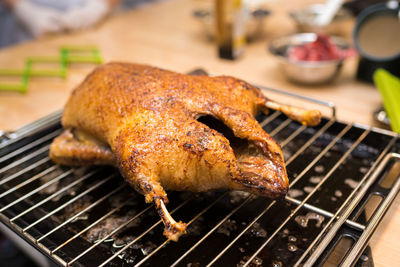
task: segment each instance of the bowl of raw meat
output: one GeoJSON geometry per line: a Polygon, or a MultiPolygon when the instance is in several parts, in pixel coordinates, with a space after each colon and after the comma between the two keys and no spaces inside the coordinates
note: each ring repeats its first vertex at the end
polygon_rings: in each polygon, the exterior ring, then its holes
{"type": "Polygon", "coordinates": [[[281,69],[290,80],[298,83],[307,84],[320,84],[332,81],[339,73],[345,59],[356,55],[355,51],[344,39],[337,37],[313,33],[302,33],[280,38],[272,41],[269,46],[269,51],[278,58],[279,64],[281,69]]]}

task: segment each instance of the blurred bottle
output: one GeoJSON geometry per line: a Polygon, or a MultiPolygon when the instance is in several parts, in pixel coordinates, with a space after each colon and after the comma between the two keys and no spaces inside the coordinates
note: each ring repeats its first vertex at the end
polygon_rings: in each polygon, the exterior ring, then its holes
{"type": "Polygon", "coordinates": [[[218,47],[218,53],[220,58],[228,59],[233,60],[237,58],[242,54],[244,50],[245,40],[245,34],[244,11],[242,3],[242,0],[215,0],[216,35],[216,39],[218,47]]]}

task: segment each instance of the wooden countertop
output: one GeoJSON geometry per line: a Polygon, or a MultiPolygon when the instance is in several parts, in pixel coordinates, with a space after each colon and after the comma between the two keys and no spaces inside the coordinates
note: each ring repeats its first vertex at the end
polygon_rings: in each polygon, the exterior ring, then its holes
{"type": "MultiPolygon", "coordinates": [[[[265,37],[246,46],[244,55],[236,61],[221,60],[217,57],[216,46],[205,38],[201,26],[192,16],[193,8],[209,6],[211,2],[204,0],[170,0],[147,5],[113,16],[93,29],[76,33],[51,36],[0,50],[0,68],[21,68],[28,56],[57,55],[59,47],[63,45],[83,45],[94,44],[99,48],[105,62],[112,61],[121,61],[145,63],[181,72],[201,67],[214,74],[229,74],[257,84],[289,91],[323,100],[335,102],[337,109],[337,116],[340,120],[378,126],[372,117],[372,112],[380,106],[381,102],[379,94],[373,86],[359,82],[354,79],[357,63],[356,59],[347,60],[339,77],[331,84],[322,86],[310,87],[301,86],[290,83],[277,68],[275,59],[265,51],[269,39],[295,32],[296,28],[288,15],[288,11],[315,1],[300,1],[292,0],[270,1],[268,7],[273,13],[265,22],[265,37]]],[[[12,92],[0,92],[0,130],[12,130],[62,108],[72,89],[93,69],[93,65],[83,65],[73,64],[68,69],[68,76],[65,80],[56,78],[31,78],[27,94],[12,92]]],[[[393,257],[400,252],[397,240],[400,236],[400,215],[399,200],[395,202],[372,240],[373,255],[376,266],[400,266],[400,257],[393,257]]],[[[345,35],[349,40],[353,22],[351,20],[345,30],[345,35]]]]}

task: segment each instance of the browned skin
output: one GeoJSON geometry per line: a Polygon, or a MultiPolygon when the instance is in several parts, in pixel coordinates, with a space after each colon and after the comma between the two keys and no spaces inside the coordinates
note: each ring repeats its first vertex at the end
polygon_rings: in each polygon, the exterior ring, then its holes
{"type": "Polygon", "coordinates": [[[153,202],[165,225],[164,234],[170,239],[175,241],[185,232],[186,224],[173,221],[164,205],[168,203],[167,195],[164,190],[185,190],[198,192],[223,188],[247,191],[262,196],[273,198],[283,197],[288,189],[288,181],[282,153],[279,146],[259,125],[253,116],[261,109],[265,109],[266,99],[258,89],[240,80],[225,76],[211,78],[206,76],[190,76],[143,65],[116,63],[110,63],[96,69],[74,90],[65,107],[62,122],[66,131],[55,139],[50,149],[50,158],[59,164],[74,165],[97,164],[110,164],[118,167],[125,180],[145,196],[146,203],[153,202]],[[231,142],[221,133],[198,121],[198,118],[206,115],[214,117],[231,129],[233,133],[231,142]]]}

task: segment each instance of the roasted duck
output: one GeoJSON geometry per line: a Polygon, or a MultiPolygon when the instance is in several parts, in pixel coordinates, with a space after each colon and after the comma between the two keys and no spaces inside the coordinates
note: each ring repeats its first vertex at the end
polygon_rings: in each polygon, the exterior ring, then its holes
{"type": "Polygon", "coordinates": [[[258,89],[243,81],[227,76],[216,77],[185,75],[144,65],[117,63],[110,63],[96,69],[74,90],[65,107],[62,120],[65,131],[54,140],[50,148],[50,157],[56,163],[69,165],[107,164],[117,166],[125,180],[144,196],[147,203],[153,202],[165,226],[164,235],[171,240],[177,241],[180,235],[185,233],[186,224],[174,220],[164,206],[169,202],[165,190],[182,190],[199,192],[221,188],[247,191],[257,195],[275,198],[283,197],[288,189],[288,181],[282,152],[279,146],[260,126],[253,116],[260,110],[267,112],[268,108],[280,110],[291,117],[305,124],[314,125],[318,123],[321,115],[318,111],[308,111],[278,104],[266,98],[258,89]]]}

